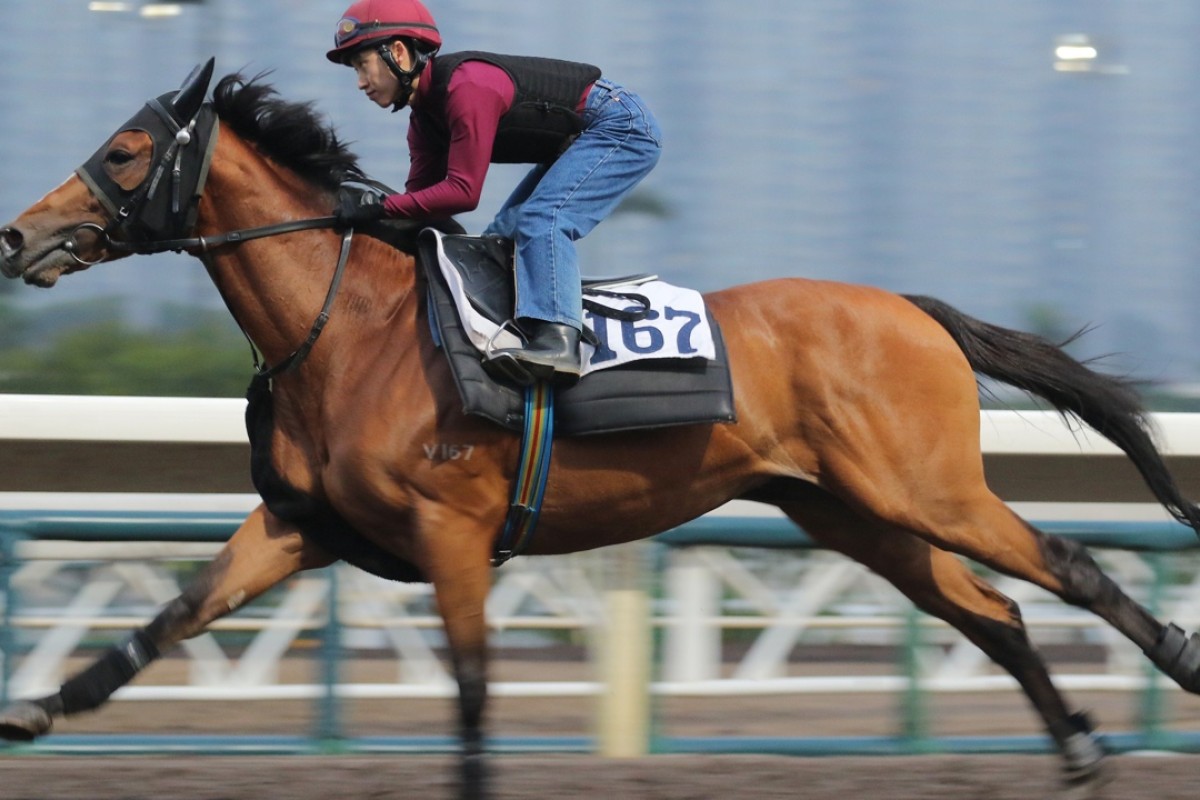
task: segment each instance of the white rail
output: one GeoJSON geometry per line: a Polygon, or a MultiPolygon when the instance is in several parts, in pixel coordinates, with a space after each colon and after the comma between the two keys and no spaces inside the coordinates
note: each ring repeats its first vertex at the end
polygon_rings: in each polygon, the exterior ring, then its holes
{"type": "MultiPolygon", "coordinates": [[[[635,694],[686,695],[901,691],[912,684],[906,675],[789,675],[789,656],[799,641],[898,641],[908,624],[906,604],[893,589],[857,565],[820,552],[757,563],[721,547],[674,551],[664,565],[664,598],[645,619],[636,608],[649,608],[645,585],[612,584],[613,569],[605,554],[516,561],[498,572],[488,614],[496,631],[571,630],[601,659],[604,641],[645,642],[651,625],[664,631],[658,679],[628,671],[622,659],[611,660],[598,681],[497,682],[491,689],[498,696],[579,696],[610,692],[630,703],[628,716],[641,714],[635,694]],[[759,631],[740,663],[723,664],[723,635],[732,630],[759,631]],[[633,685],[614,689],[620,679],[633,685]]],[[[248,510],[256,499],[229,477],[213,483],[206,481],[246,447],[241,400],[0,395],[0,453],[20,452],[19,468],[0,471],[0,508],[248,510]],[[94,456],[109,447],[124,448],[125,460],[110,464],[101,479],[119,478],[120,490],[79,488],[78,477],[63,473],[63,461],[76,451],[94,456]],[[173,459],[177,474],[164,483],[163,461],[173,459]]],[[[10,666],[14,695],[54,688],[64,676],[76,648],[90,632],[131,627],[179,591],[170,562],[210,557],[213,545],[142,542],[76,543],[36,542],[23,545],[14,588],[45,591],[52,578],[62,592],[19,607],[13,621],[28,633],[42,632],[29,654],[10,666]]],[[[1114,446],[1048,412],[984,411],[979,431],[985,457],[1001,476],[992,486],[1029,518],[1166,519],[1165,513],[1144,494],[1136,496],[1137,479],[1114,446]],[[1028,486],[1027,476],[1067,462],[1077,474],[1028,486]]],[[[280,665],[295,640],[325,621],[327,587],[318,577],[294,580],[265,617],[238,615],[213,629],[255,634],[239,659],[231,658],[211,633],[185,645],[193,665],[188,685],[134,685],[117,694],[124,700],[313,698],[327,691],[321,685],[277,683],[280,665]]],[[[339,615],[347,638],[391,652],[397,662],[396,682],[342,684],[334,691],[345,698],[448,697],[456,691],[437,655],[439,625],[427,588],[388,584],[348,569],[339,573],[343,590],[339,615]]],[[[1103,644],[1108,654],[1103,674],[1062,674],[1055,680],[1063,689],[1138,690],[1148,685],[1142,657],[1095,620],[1023,584],[999,580],[1000,588],[1021,602],[1034,636],[1103,644]]],[[[994,672],[970,645],[953,640],[942,624],[924,622],[929,638],[949,651],[930,662],[918,685],[930,692],[1010,691],[1016,684],[994,672]]],[[[1155,414],[1158,439],[1191,496],[1200,496],[1200,414],[1155,414]]],[[[1148,592],[1152,572],[1141,559],[1123,553],[1103,554],[1105,569],[1135,595],[1148,592]]],[[[1164,610],[1188,628],[1200,624],[1200,579],[1172,589],[1164,610]]],[[[761,507],[735,503],[717,514],[763,514],[761,507]]]]}
{"type": "MultiPolygon", "coordinates": [[[[229,398],[168,398],[0,394],[0,442],[27,440],[247,444],[244,423],[245,400],[229,398]]],[[[1045,411],[984,410],[981,415],[981,442],[984,453],[1040,455],[1117,455],[1120,451],[1090,430],[1066,424],[1058,413],[1045,411]]],[[[1164,451],[1172,456],[1200,456],[1200,413],[1161,413],[1151,415],[1164,451]]]]}

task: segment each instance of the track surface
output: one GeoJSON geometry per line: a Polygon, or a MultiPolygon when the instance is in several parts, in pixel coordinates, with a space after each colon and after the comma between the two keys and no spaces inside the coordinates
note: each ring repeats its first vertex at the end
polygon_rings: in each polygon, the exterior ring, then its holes
{"type": "MultiPolygon", "coordinates": [[[[610,760],[588,755],[504,755],[495,757],[495,800],[549,798],[620,800],[746,800],[768,798],[803,800],[1082,800],[1060,791],[1057,758],[1050,756],[981,755],[973,756],[794,757],[727,755],[662,755],[630,760],[610,760]]],[[[377,756],[47,756],[0,752],[0,800],[380,800],[393,798],[454,799],[453,760],[445,756],[411,755],[377,756]]],[[[663,736],[884,736],[896,734],[898,697],[887,694],[659,698],[655,704],[656,731],[663,736]]],[[[54,732],[61,735],[143,734],[148,735],[302,735],[316,724],[312,703],[295,701],[117,702],[96,712],[60,721],[54,732]]],[[[1038,722],[1018,692],[930,696],[925,721],[932,736],[1026,736],[1041,733],[1038,722]]],[[[1200,776],[1200,756],[1124,755],[1112,757],[1113,779],[1095,798],[1106,800],[1195,800],[1200,776]]],[[[490,703],[490,731],[495,736],[579,737],[593,734],[595,698],[496,698],[490,703]]],[[[452,736],[453,703],[444,700],[346,700],[341,711],[346,736],[452,736]]],[[[1142,702],[1136,695],[1077,691],[1072,697],[1073,706],[1092,710],[1103,732],[1135,731],[1142,702]]],[[[544,678],[576,680],[586,677],[588,665],[500,661],[496,665],[501,680],[544,678]]],[[[1174,692],[1164,698],[1164,723],[1168,729],[1200,731],[1200,699],[1174,692]]],[[[351,660],[343,666],[348,681],[394,681],[395,665],[388,661],[351,660]]],[[[184,660],[168,658],[138,678],[138,683],[180,682],[189,667],[184,660]]],[[[312,679],[313,665],[300,660],[283,664],[283,681],[312,679]]]]}
{"type": "MultiPolygon", "coordinates": [[[[878,800],[1028,800],[1071,796],[1058,791],[1055,761],[1045,756],[830,757],[817,759],[757,756],[661,756],[625,761],[609,761],[587,756],[503,756],[496,760],[496,800],[544,798],[643,798],[647,800],[731,800],[792,797],[801,800],[846,800],[851,797],[878,800]]],[[[168,757],[55,757],[0,759],[0,796],[12,800],[164,800],[306,800],[410,798],[437,800],[454,797],[450,759],[443,757],[168,757]]],[[[1196,757],[1115,757],[1116,777],[1096,797],[1117,799],[1194,800],[1200,764],[1196,757]]]]}

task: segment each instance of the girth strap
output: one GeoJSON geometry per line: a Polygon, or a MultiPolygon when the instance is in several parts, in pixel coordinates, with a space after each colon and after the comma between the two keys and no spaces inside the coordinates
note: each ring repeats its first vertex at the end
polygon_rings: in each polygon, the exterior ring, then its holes
{"type": "Polygon", "coordinates": [[[492,560],[493,566],[498,567],[525,550],[532,539],[544,497],[552,451],[554,391],[548,381],[538,381],[525,389],[525,412],[521,454],[511,502],[503,530],[496,544],[492,560]]]}

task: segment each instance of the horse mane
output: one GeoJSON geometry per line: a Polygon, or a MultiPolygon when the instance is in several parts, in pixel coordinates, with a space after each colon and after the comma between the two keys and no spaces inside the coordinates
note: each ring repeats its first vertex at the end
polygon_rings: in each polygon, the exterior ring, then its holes
{"type": "Polygon", "coordinates": [[[264,154],[312,183],[332,191],[342,182],[365,179],[356,157],[340,139],[332,126],[317,113],[312,102],[289,102],[282,99],[271,85],[262,82],[268,73],[261,73],[247,80],[239,72],[223,77],[213,90],[213,106],[219,118],[240,136],[255,144],[264,154]]]}

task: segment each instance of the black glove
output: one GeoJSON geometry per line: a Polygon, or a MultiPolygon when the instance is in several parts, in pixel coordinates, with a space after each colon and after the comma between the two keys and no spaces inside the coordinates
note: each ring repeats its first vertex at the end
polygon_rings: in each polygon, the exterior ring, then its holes
{"type": "Polygon", "coordinates": [[[333,212],[336,221],[335,226],[340,229],[352,228],[368,224],[382,219],[385,215],[385,209],[378,195],[372,192],[346,188],[341,188],[338,193],[337,204],[333,212]]]}

